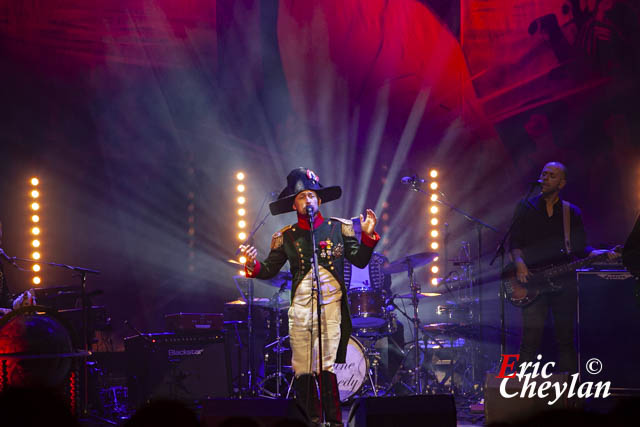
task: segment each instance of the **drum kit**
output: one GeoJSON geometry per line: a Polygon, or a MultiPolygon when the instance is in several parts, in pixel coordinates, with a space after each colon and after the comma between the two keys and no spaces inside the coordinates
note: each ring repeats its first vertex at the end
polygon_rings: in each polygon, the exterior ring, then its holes
{"type": "MultiPolygon", "coordinates": [[[[464,277],[448,277],[437,289],[443,292],[422,292],[414,277],[414,271],[436,260],[439,255],[433,251],[404,256],[392,262],[375,252],[368,268],[360,270],[353,266],[345,267],[345,280],[349,286],[348,295],[353,331],[347,346],[346,363],[334,365],[341,401],[345,402],[357,397],[409,394],[455,393],[467,395],[478,391],[471,362],[475,356],[474,301],[471,296],[471,262],[463,263],[464,277]],[[437,305],[436,315],[442,322],[423,324],[418,315],[418,307],[421,300],[442,296],[444,292],[450,301],[437,305]],[[411,292],[393,296],[389,285],[383,284],[384,279],[398,273],[407,273],[411,292]],[[403,323],[398,321],[398,311],[412,327],[412,340],[405,344],[403,323]],[[404,300],[413,308],[412,313],[407,313],[395,300],[404,300]]],[[[247,377],[257,379],[253,386],[238,387],[240,395],[262,396],[274,398],[290,396],[292,382],[291,352],[288,341],[288,298],[283,298],[283,292],[291,288],[291,273],[281,272],[273,279],[264,282],[278,289],[272,298],[253,298],[253,315],[258,314],[258,324],[267,328],[262,333],[264,345],[255,349],[261,353],[262,365],[256,375],[251,367],[247,377]]],[[[225,310],[225,323],[236,326],[245,322],[249,299],[226,303],[234,310],[225,310]],[[229,315],[231,311],[237,313],[235,317],[229,315]],[[238,307],[244,307],[244,311],[238,311],[238,307]]]]}

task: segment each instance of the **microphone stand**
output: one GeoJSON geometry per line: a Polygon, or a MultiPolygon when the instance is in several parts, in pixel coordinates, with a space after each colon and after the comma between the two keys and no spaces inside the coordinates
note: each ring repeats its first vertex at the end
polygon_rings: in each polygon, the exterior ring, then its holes
{"type": "MultiPolygon", "coordinates": [[[[2,262],[0,265],[0,282],[1,286],[0,295],[0,307],[12,309],[12,298],[6,281],[6,277],[4,271],[2,262]]],[[[14,267],[20,271],[26,272],[28,271],[18,266],[15,262],[15,258],[8,256],[2,248],[0,248],[0,257],[7,261],[14,267]]]]}
{"type": "MultiPolygon", "coordinates": [[[[321,311],[321,306],[322,300],[319,276],[318,258],[317,254],[314,227],[315,213],[312,207],[308,206],[306,209],[309,217],[310,225],[310,232],[313,255],[313,273],[314,279],[312,282],[312,297],[311,314],[313,318],[313,293],[315,292],[316,296],[315,300],[316,300],[318,328],[319,353],[318,360],[319,373],[317,380],[320,393],[321,421],[323,426],[325,422],[325,417],[322,387],[323,387],[322,380],[323,359],[322,336],[321,311]]],[[[311,325],[311,349],[310,353],[311,357],[311,367],[313,367],[313,329],[311,325]]]]}
{"type": "MultiPolygon", "coordinates": [[[[475,224],[477,232],[478,252],[478,262],[476,284],[478,290],[477,311],[478,315],[475,319],[480,327],[482,327],[482,298],[480,298],[481,287],[483,283],[482,272],[482,263],[481,259],[482,255],[482,229],[485,228],[496,233],[501,233],[497,229],[489,225],[477,218],[472,216],[466,212],[438,197],[435,201],[438,203],[447,207],[461,215],[469,221],[475,224]]],[[[411,189],[421,193],[428,197],[430,197],[428,193],[423,190],[419,187],[419,180],[415,178],[410,182],[411,186],[411,189]]],[[[480,336],[482,336],[482,332],[480,330],[480,336]]]]}
{"type": "MultiPolygon", "coordinates": [[[[501,259],[501,267],[500,271],[503,272],[505,267],[505,245],[506,241],[511,234],[516,223],[518,223],[524,211],[523,209],[518,209],[507,231],[500,242],[492,259],[489,264],[491,267],[499,255],[501,259]]],[[[506,354],[506,321],[505,302],[506,298],[504,286],[501,279],[501,283],[499,292],[500,304],[500,347],[501,355],[506,354]]],[[[529,189],[523,200],[526,204],[538,183],[537,182],[529,185],[529,189]]]]}

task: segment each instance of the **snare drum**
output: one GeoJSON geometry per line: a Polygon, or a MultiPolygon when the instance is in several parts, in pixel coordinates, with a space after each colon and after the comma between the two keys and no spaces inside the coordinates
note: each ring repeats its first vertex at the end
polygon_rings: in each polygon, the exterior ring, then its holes
{"type": "Polygon", "coordinates": [[[377,328],[382,326],[386,323],[385,314],[385,300],[381,289],[353,289],[348,292],[352,321],[353,328],[377,328]]]}
{"type": "Polygon", "coordinates": [[[346,355],[346,363],[342,364],[334,363],[334,371],[337,377],[338,387],[341,401],[344,402],[356,394],[362,387],[367,377],[369,370],[369,363],[363,346],[355,337],[351,336],[348,343],[346,355]]]}

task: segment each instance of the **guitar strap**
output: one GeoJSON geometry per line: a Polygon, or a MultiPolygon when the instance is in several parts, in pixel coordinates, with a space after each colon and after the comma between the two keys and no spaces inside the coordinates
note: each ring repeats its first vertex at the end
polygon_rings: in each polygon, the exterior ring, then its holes
{"type": "Polygon", "coordinates": [[[571,254],[570,227],[570,203],[566,201],[562,201],[563,215],[564,239],[566,254],[569,255],[571,254]]]}

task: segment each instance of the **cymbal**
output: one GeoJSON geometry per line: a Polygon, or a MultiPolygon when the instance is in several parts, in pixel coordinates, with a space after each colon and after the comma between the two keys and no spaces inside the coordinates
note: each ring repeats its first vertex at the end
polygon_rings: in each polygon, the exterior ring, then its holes
{"type": "MultiPolygon", "coordinates": [[[[433,297],[440,296],[441,294],[442,293],[432,292],[422,292],[417,294],[418,299],[433,297]]],[[[406,299],[412,299],[413,297],[413,293],[409,293],[405,294],[402,294],[397,296],[397,298],[406,299]]]]}
{"type": "Polygon", "coordinates": [[[382,268],[382,272],[385,274],[394,274],[409,271],[409,265],[413,268],[420,267],[430,263],[436,258],[438,257],[438,253],[434,252],[423,252],[402,257],[390,263],[382,268]]]}
{"type": "Polygon", "coordinates": [[[282,309],[286,309],[290,307],[290,303],[289,299],[284,298],[283,300],[282,297],[278,303],[273,299],[266,299],[266,301],[255,302],[256,305],[267,308],[274,309],[274,310],[277,308],[282,309]]]}
{"type": "Polygon", "coordinates": [[[272,286],[280,288],[283,284],[283,282],[287,282],[285,287],[283,288],[287,289],[291,289],[292,275],[289,271],[279,271],[276,276],[268,280],[264,281],[272,286]]]}
{"type": "Polygon", "coordinates": [[[422,327],[424,331],[431,332],[450,332],[458,330],[462,327],[460,324],[452,323],[430,323],[432,324],[427,324],[422,327]]]}
{"type": "MultiPolygon", "coordinates": [[[[253,301],[254,305],[258,305],[263,304],[269,302],[269,298],[262,298],[254,297],[253,301]]],[[[246,305],[247,303],[245,300],[241,299],[236,299],[236,300],[225,303],[225,305],[246,305]]]]}

